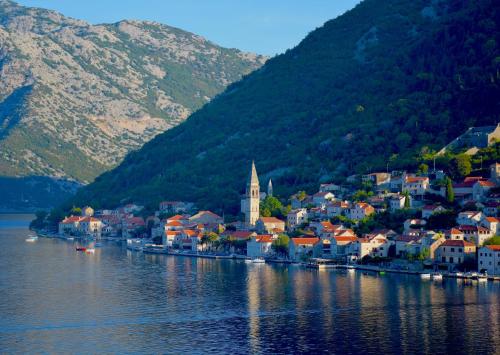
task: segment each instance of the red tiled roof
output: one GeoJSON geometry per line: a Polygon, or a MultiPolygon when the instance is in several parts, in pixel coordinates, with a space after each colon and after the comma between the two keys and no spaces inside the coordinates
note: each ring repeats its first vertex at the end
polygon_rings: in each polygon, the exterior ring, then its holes
{"type": "Polygon", "coordinates": [[[487,245],[486,247],[491,250],[494,251],[500,251],[500,245],[487,245]]]}
{"type": "Polygon", "coordinates": [[[490,181],[478,181],[477,183],[482,186],[489,187],[495,187],[496,185],[496,184],[490,181]]]}
{"type": "Polygon", "coordinates": [[[269,243],[273,241],[273,236],[271,235],[259,235],[256,237],[256,241],[259,243],[269,243]]]}
{"type": "Polygon", "coordinates": [[[486,220],[491,223],[500,222],[500,219],[496,217],[486,217],[486,220]]]}
{"type": "Polygon", "coordinates": [[[456,247],[475,246],[475,244],[469,242],[464,240],[447,240],[442,244],[441,243],[440,247],[447,246],[456,247]]]}
{"type": "Polygon", "coordinates": [[[71,216],[66,218],[60,223],[73,223],[78,222],[84,218],[80,216],[71,216]]]}
{"type": "Polygon", "coordinates": [[[167,223],[166,226],[173,227],[175,227],[182,226],[182,222],[181,224],[178,220],[174,220],[172,221],[167,223]]]}
{"type": "Polygon", "coordinates": [[[260,220],[264,223],[283,223],[285,222],[275,217],[260,217],[260,220]]]}
{"type": "Polygon", "coordinates": [[[296,245],[310,245],[310,244],[314,245],[319,242],[319,238],[315,237],[299,237],[295,238],[291,238],[292,242],[296,245]]]}
{"type": "Polygon", "coordinates": [[[332,237],[338,242],[347,242],[351,241],[353,242],[359,239],[354,236],[334,236],[336,237],[332,237]]]}

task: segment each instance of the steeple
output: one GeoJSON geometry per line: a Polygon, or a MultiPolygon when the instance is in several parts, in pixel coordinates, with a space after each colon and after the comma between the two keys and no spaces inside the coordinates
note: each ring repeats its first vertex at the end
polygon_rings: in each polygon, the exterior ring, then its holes
{"type": "Polygon", "coordinates": [[[273,188],[272,181],[273,180],[269,179],[267,190],[267,196],[273,196],[273,188]]]}
{"type": "Polygon", "coordinates": [[[253,185],[257,184],[258,186],[259,182],[255,165],[254,161],[252,161],[251,172],[250,172],[247,184],[247,186],[253,185]]]}
{"type": "Polygon", "coordinates": [[[260,194],[260,186],[258,177],[254,161],[252,161],[251,170],[247,182],[246,187],[245,198],[241,202],[241,210],[245,215],[245,221],[248,226],[253,227],[260,216],[259,212],[260,194]]]}

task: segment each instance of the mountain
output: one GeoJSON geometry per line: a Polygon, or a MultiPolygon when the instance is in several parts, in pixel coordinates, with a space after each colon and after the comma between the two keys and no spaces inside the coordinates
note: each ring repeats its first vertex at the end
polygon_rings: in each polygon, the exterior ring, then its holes
{"type": "Polygon", "coordinates": [[[153,205],[162,199],[177,199],[195,201],[200,207],[236,214],[251,160],[255,160],[262,183],[272,176],[276,193],[284,196],[299,189],[313,190],[322,181],[340,181],[350,174],[412,166],[421,152],[440,148],[471,126],[497,124],[500,111],[500,27],[500,3],[492,0],[365,0],[353,9],[312,32],[296,47],[268,61],[263,67],[228,87],[225,92],[196,112],[180,125],[158,136],[139,150],[129,154],[118,167],[98,177],[95,182],[82,189],[69,204],[91,203],[96,206],[113,206],[128,200],[153,205]]]}
{"type": "Polygon", "coordinates": [[[233,49],[222,48],[197,35],[158,23],[145,21],[123,21],[112,24],[94,25],[43,9],[22,7],[11,1],[0,0],[0,176],[12,177],[25,176],[46,176],[67,178],[86,183],[92,181],[96,176],[120,162],[127,152],[136,149],[159,133],[176,125],[219,93],[228,85],[262,65],[267,58],[233,49]]]}

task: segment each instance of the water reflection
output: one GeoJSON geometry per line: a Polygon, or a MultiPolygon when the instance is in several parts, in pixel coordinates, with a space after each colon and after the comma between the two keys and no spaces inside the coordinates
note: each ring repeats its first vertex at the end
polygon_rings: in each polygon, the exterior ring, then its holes
{"type": "Polygon", "coordinates": [[[36,243],[24,243],[26,229],[0,228],[0,236],[3,246],[0,250],[0,344],[1,352],[74,352],[114,352],[180,353],[189,352],[269,353],[326,352],[348,354],[371,353],[499,353],[499,284],[465,284],[451,280],[435,283],[404,275],[367,275],[342,271],[326,271],[306,270],[293,266],[246,264],[242,262],[140,254],[128,251],[122,246],[106,242],[93,256],[75,252],[73,243],[56,240],[41,239],[36,243]]]}

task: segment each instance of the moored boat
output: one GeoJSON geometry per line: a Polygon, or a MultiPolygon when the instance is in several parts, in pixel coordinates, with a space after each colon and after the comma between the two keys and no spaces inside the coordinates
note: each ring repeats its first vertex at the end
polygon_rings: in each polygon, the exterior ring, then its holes
{"type": "Polygon", "coordinates": [[[76,249],[76,251],[83,251],[83,252],[87,250],[87,248],[85,247],[77,246],[76,249]]]}
{"type": "Polygon", "coordinates": [[[95,249],[93,248],[88,248],[84,251],[86,252],[84,253],[91,254],[95,253],[95,249]]]}
{"type": "Polygon", "coordinates": [[[432,274],[432,279],[436,281],[440,281],[443,280],[443,275],[440,273],[436,273],[438,272],[432,274]]]}
{"type": "Polygon", "coordinates": [[[429,273],[421,273],[420,276],[422,279],[429,279],[431,278],[431,274],[429,273]]]}
{"type": "Polygon", "coordinates": [[[32,236],[28,238],[24,241],[29,242],[34,242],[38,240],[38,237],[36,236],[32,236]]]}
{"type": "Polygon", "coordinates": [[[252,258],[252,263],[265,263],[265,259],[261,258],[254,258],[253,260],[252,258]]]}

